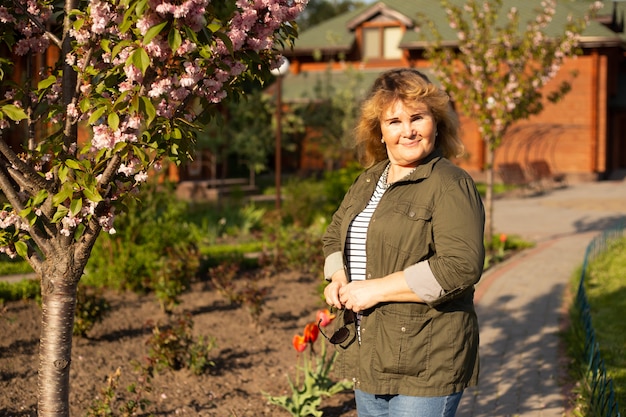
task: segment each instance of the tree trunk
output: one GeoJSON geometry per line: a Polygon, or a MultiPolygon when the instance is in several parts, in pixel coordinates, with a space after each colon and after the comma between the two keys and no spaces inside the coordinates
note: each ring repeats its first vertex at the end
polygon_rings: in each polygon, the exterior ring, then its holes
{"type": "Polygon", "coordinates": [[[491,248],[493,237],[493,198],[494,176],[494,151],[489,141],[485,141],[486,152],[486,161],[485,165],[486,175],[486,187],[485,210],[486,219],[485,220],[485,241],[487,242],[488,248],[491,248]]]}
{"type": "Polygon", "coordinates": [[[74,271],[70,261],[61,261],[62,266],[47,258],[42,279],[42,322],[39,358],[38,417],[69,417],[69,383],[74,316],[76,305],[78,278],[82,273],[75,277],[68,271],[74,271]]]}

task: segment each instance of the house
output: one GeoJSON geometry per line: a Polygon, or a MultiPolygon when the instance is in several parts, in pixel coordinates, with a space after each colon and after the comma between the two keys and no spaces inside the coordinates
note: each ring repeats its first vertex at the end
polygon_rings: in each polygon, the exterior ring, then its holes
{"type": "MultiPolygon", "coordinates": [[[[626,35],[624,31],[624,16],[626,12],[626,2],[606,1],[604,7],[583,33],[580,42],[582,55],[567,60],[552,83],[571,78],[572,71],[576,72],[571,91],[558,104],[547,103],[542,113],[513,125],[495,156],[496,163],[517,163],[523,167],[536,160],[546,161],[552,171],[566,174],[572,181],[604,179],[626,171],[626,35]]],[[[433,0],[382,0],[335,17],[301,33],[293,49],[285,52],[291,64],[289,73],[283,80],[283,100],[295,102],[311,95],[315,81],[329,72],[337,84],[342,84],[342,74],[347,67],[359,69],[367,87],[380,72],[393,67],[414,67],[429,73],[429,62],[424,57],[424,42],[419,32],[421,23],[417,13],[423,13],[431,18],[447,44],[456,44],[456,34],[450,27],[440,2],[433,0]]],[[[455,161],[479,179],[483,175],[485,162],[484,144],[472,119],[461,114],[462,138],[467,150],[466,158],[455,161]]],[[[591,2],[578,0],[560,0],[558,4],[554,22],[564,22],[568,15],[583,16],[591,2]]],[[[541,5],[539,0],[520,2],[516,0],[504,0],[502,10],[507,11],[514,5],[519,10],[521,22],[527,22],[536,15],[535,9],[541,5]]]]}

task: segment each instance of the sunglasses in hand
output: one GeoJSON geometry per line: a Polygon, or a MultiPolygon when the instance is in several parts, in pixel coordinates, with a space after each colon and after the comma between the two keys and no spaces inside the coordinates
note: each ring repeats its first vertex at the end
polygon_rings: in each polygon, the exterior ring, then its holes
{"type": "Polygon", "coordinates": [[[355,313],[351,310],[346,309],[343,314],[343,318],[344,322],[343,326],[338,329],[329,337],[323,332],[320,325],[322,321],[322,318],[318,323],[318,328],[321,334],[332,344],[338,344],[342,343],[349,337],[350,333],[348,326],[353,324],[356,322],[356,318],[355,313]]]}

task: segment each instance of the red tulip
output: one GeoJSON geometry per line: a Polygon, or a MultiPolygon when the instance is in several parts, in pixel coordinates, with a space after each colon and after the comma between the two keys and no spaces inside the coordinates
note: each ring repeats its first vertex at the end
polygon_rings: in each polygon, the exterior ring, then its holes
{"type": "Polygon", "coordinates": [[[307,345],[307,341],[306,341],[304,336],[300,335],[294,335],[292,343],[297,352],[301,353],[302,352],[306,349],[307,345]]]}
{"type": "Polygon", "coordinates": [[[501,234],[500,235],[500,241],[501,243],[505,243],[507,239],[507,235],[503,233],[501,234]]]}
{"type": "Polygon", "coordinates": [[[318,310],[317,313],[316,317],[316,321],[321,327],[325,327],[332,322],[335,317],[336,317],[335,314],[331,314],[329,310],[327,309],[323,309],[325,310],[318,310]]]}
{"type": "Polygon", "coordinates": [[[304,329],[304,341],[308,343],[313,343],[316,341],[319,334],[319,329],[316,324],[316,323],[311,322],[306,325],[304,329]]]}

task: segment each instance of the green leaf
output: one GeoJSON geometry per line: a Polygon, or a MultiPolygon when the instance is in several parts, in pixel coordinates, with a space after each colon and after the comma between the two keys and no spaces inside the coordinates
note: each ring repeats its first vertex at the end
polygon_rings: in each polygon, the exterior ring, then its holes
{"type": "Polygon", "coordinates": [[[23,120],[27,118],[27,116],[23,109],[20,108],[12,104],[10,104],[2,106],[2,112],[8,116],[11,120],[15,121],[19,121],[23,120]]]}
{"type": "Polygon", "coordinates": [[[32,207],[26,207],[19,212],[19,216],[23,218],[28,218],[29,215],[32,211],[32,207]]]}
{"type": "Polygon", "coordinates": [[[95,124],[104,114],[107,110],[107,106],[101,106],[94,111],[89,118],[88,123],[91,125],[95,124]]]}
{"type": "Polygon", "coordinates": [[[38,86],[37,85],[38,90],[46,89],[47,88],[54,84],[56,81],[56,77],[52,75],[50,75],[50,76],[43,80],[39,81],[38,86]]]}
{"type": "Polygon", "coordinates": [[[34,206],[38,206],[45,201],[45,200],[48,196],[48,191],[46,190],[41,190],[34,198],[32,204],[34,206]]]}
{"type": "Polygon", "coordinates": [[[146,125],[149,127],[156,117],[156,110],[151,100],[147,97],[141,97],[145,109],[144,109],[147,116],[146,125]]]}
{"type": "Polygon", "coordinates": [[[171,49],[174,52],[178,50],[182,43],[182,38],[180,33],[177,29],[173,27],[170,31],[168,35],[168,42],[171,49]]]}
{"type": "Polygon", "coordinates": [[[114,112],[113,112],[108,115],[108,124],[111,129],[115,131],[116,130],[118,129],[120,120],[119,121],[119,116],[114,112]]]}
{"type": "Polygon", "coordinates": [[[222,24],[218,21],[213,21],[213,22],[207,25],[207,29],[214,33],[219,31],[222,27],[222,24]]]}
{"type": "Polygon", "coordinates": [[[164,29],[168,22],[166,21],[151,27],[146,33],[146,34],[143,39],[143,44],[146,45],[150,43],[154,37],[155,37],[164,29]]]}
{"type": "Polygon", "coordinates": [[[58,206],[55,214],[53,217],[52,222],[56,223],[66,216],[69,211],[66,207],[62,206],[58,206]]]}
{"type": "Polygon", "coordinates": [[[16,251],[22,258],[27,259],[28,255],[28,248],[27,244],[23,241],[19,241],[15,242],[15,249],[16,251]]]}
{"type": "Polygon", "coordinates": [[[84,189],[83,192],[86,198],[91,201],[96,203],[102,201],[103,199],[101,195],[99,193],[96,186],[92,186],[94,187],[89,187],[84,189]]]}
{"type": "Polygon", "coordinates": [[[84,170],[84,167],[76,160],[72,159],[68,159],[66,160],[65,161],[65,165],[72,169],[77,170],[84,170]]]}
{"type": "Polygon", "coordinates": [[[71,183],[65,182],[62,187],[59,193],[56,194],[53,198],[53,204],[56,206],[60,206],[65,200],[70,199],[73,195],[73,187],[71,183]]]}
{"type": "Polygon", "coordinates": [[[73,199],[70,204],[70,212],[74,215],[78,214],[81,211],[82,207],[82,199],[78,198],[80,199],[73,199]]]}
{"type": "Polygon", "coordinates": [[[145,12],[145,10],[147,6],[147,1],[149,0],[141,0],[139,1],[138,1],[135,7],[135,12],[137,16],[142,16],[145,12]]]}
{"type": "Polygon", "coordinates": [[[122,24],[119,27],[120,32],[123,33],[127,32],[132,26],[133,25],[133,21],[132,17],[134,17],[133,15],[133,11],[132,9],[128,9],[125,13],[122,20],[122,24]]]}
{"type": "Polygon", "coordinates": [[[67,179],[69,170],[67,166],[63,165],[60,165],[58,169],[58,175],[59,179],[61,182],[65,182],[67,179]]]}
{"type": "Polygon", "coordinates": [[[129,57],[125,64],[132,64],[142,71],[144,76],[151,62],[149,56],[143,48],[137,48],[129,57]]]}
{"type": "Polygon", "coordinates": [[[91,103],[89,99],[85,98],[86,99],[81,100],[79,104],[79,109],[80,109],[82,113],[86,113],[91,107],[91,103]]]}

